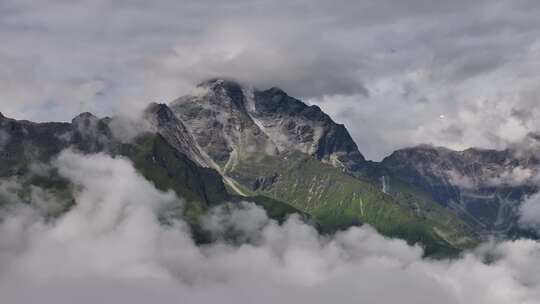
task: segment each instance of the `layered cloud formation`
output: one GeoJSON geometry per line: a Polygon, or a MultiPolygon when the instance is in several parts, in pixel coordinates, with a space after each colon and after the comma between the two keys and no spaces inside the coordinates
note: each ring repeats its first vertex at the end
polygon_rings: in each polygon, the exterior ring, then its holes
{"type": "Polygon", "coordinates": [[[525,200],[522,204],[520,208],[520,223],[523,227],[527,228],[534,229],[540,232],[540,194],[536,193],[525,200]]]}
{"type": "MultiPolygon", "coordinates": [[[[369,227],[353,228],[333,236],[320,236],[317,231],[293,216],[281,225],[267,218],[263,210],[249,203],[213,210],[203,222],[208,231],[212,231],[219,241],[211,245],[197,246],[191,238],[187,225],[180,220],[165,226],[159,223],[156,216],[161,207],[179,200],[173,193],[160,191],[138,174],[127,160],[103,155],[84,156],[65,150],[54,164],[60,174],[72,181],[77,205],[57,220],[46,220],[35,208],[19,207],[4,215],[0,227],[0,291],[4,303],[171,303],[230,303],[247,302],[270,303],[435,303],[540,303],[540,275],[536,270],[540,265],[540,243],[526,240],[487,244],[455,260],[423,260],[421,247],[407,245],[403,241],[384,238],[369,227]],[[232,244],[220,237],[232,230],[244,236],[239,243],[232,244]]],[[[15,186],[13,182],[0,187],[3,195],[15,186]]]]}
{"type": "Polygon", "coordinates": [[[0,3],[0,39],[5,42],[0,47],[0,101],[3,111],[10,116],[35,120],[68,120],[80,112],[89,111],[102,115],[126,112],[152,101],[165,102],[189,92],[197,82],[210,77],[228,76],[261,88],[280,86],[291,94],[318,104],[349,128],[363,153],[369,158],[379,159],[395,148],[420,143],[431,143],[459,149],[471,146],[502,148],[531,132],[539,131],[538,109],[540,42],[539,23],[540,3],[528,0],[464,1],[385,0],[379,1],[256,1],[117,1],[5,0],[0,3]]]}

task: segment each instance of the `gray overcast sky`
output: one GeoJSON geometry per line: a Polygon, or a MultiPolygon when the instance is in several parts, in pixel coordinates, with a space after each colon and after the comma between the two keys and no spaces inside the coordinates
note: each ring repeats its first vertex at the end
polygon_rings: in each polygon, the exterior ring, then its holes
{"type": "Polygon", "coordinates": [[[346,124],[362,151],[368,158],[379,159],[397,148],[422,143],[430,143],[461,149],[468,147],[503,148],[510,142],[519,140],[529,132],[539,130],[540,50],[540,3],[536,1],[463,1],[396,0],[352,1],[296,0],[292,1],[150,1],[58,0],[54,1],[0,0],[0,110],[10,117],[38,120],[69,120],[80,111],[90,111],[102,116],[131,111],[151,101],[165,102],[189,92],[197,82],[214,76],[228,76],[260,88],[279,86],[294,96],[320,106],[339,122],[346,124]]]}

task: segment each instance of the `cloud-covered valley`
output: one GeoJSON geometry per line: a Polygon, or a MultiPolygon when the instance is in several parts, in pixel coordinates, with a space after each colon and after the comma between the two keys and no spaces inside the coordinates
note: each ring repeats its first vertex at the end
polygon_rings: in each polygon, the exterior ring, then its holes
{"type": "MultiPolygon", "coordinates": [[[[215,209],[206,216],[203,225],[217,237],[217,242],[205,245],[195,245],[187,224],[180,219],[166,225],[161,224],[156,215],[163,206],[183,203],[173,193],[160,191],[136,172],[128,160],[103,154],[83,155],[66,149],[52,164],[62,176],[71,180],[77,204],[58,219],[44,218],[38,208],[21,205],[2,215],[0,227],[0,291],[3,303],[195,303],[219,302],[224,303],[252,302],[265,303],[482,303],[539,303],[540,295],[540,244],[532,240],[519,240],[485,244],[455,260],[434,260],[422,258],[422,249],[399,240],[385,238],[368,226],[352,228],[332,236],[319,235],[315,229],[293,216],[281,224],[267,218],[263,210],[249,203],[215,209]],[[245,242],[233,244],[220,237],[227,228],[243,234],[245,242]]],[[[2,196],[9,195],[17,185],[3,183],[0,189],[2,196]]]]}

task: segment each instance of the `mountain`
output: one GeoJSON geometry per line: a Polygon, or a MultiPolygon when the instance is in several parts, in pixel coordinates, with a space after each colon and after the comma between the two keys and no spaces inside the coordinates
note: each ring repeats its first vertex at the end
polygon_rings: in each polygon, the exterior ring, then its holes
{"type": "Polygon", "coordinates": [[[167,106],[163,104],[152,103],[147,106],[143,114],[143,120],[150,124],[150,130],[155,133],[158,133],[164,137],[170,145],[187,156],[201,167],[210,167],[209,160],[198,147],[193,137],[191,136],[183,122],[178,119],[167,106]]]}
{"type": "MultiPolygon", "coordinates": [[[[190,201],[197,201],[209,206],[213,201],[225,199],[229,197],[221,181],[220,175],[213,170],[199,167],[179,150],[169,145],[160,134],[143,133],[136,139],[128,143],[123,142],[115,136],[110,127],[113,120],[109,118],[99,119],[89,113],[83,113],[73,119],[71,123],[35,123],[4,118],[0,119],[0,129],[7,139],[2,148],[0,168],[0,178],[16,177],[28,186],[41,186],[49,180],[57,180],[59,185],[64,185],[64,189],[58,189],[68,192],[68,181],[64,181],[52,172],[45,176],[36,175],[31,167],[37,164],[48,164],[64,149],[73,148],[83,153],[96,153],[101,152],[116,156],[123,156],[131,159],[137,169],[146,177],[152,180],[162,179],[160,183],[155,183],[164,187],[168,184],[182,197],[190,201]]],[[[188,210],[195,205],[188,204],[188,210]]]]}
{"type": "Polygon", "coordinates": [[[536,154],[526,153],[513,149],[509,149],[501,151],[476,149],[469,149],[462,151],[455,151],[445,148],[423,145],[396,151],[382,161],[381,165],[389,171],[389,175],[420,188],[429,194],[433,199],[465,220],[478,231],[484,234],[504,234],[515,227],[518,215],[519,204],[525,197],[539,191],[537,178],[540,161],[536,154]]]}
{"type": "MultiPolygon", "coordinates": [[[[325,219],[330,218],[320,210],[330,210],[336,214],[341,202],[351,202],[358,193],[351,194],[345,190],[333,192],[334,183],[321,184],[322,176],[305,172],[323,172],[334,180],[339,176],[353,177],[355,185],[350,189],[372,189],[376,193],[382,192],[397,204],[421,217],[437,222],[451,222],[460,227],[468,226],[481,235],[505,235],[516,228],[519,204],[527,196],[538,191],[534,178],[537,172],[538,159],[532,154],[510,149],[503,151],[473,149],[458,151],[425,145],[396,151],[380,163],[366,161],[344,126],[336,123],[317,106],[310,106],[275,87],[265,90],[246,87],[228,79],[214,79],[199,84],[195,94],[181,97],[170,104],[172,112],[184,122],[204,154],[211,158],[214,167],[244,194],[260,194],[286,201],[300,209],[325,219]],[[297,159],[316,158],[317,170],[306,171],[297,159]]],[[[337,227],[356,222],[367,222],[382,230],[386,228],[382,220],[347,210],[342,212],[353,216],[330,221],[337,227]]],[[[384,211],[382,200],[378,197],[377,207],[384,211]]]]}
{"type": "MultiPolygon", "coordinates": [[[[73,149],[85,154],[98,153],[105,153],[115,157],[123,157],[129,159],[140,173],[160,190],[172,190],[186,202],[183,206],[169,206],[168,211],[183,217],[193,224],[211,207],[226,202],[237,202],[244,199],[230,194],[223,183],[222,177],[216,170],[201,166],[191,159],[201,157],[195,145],[190,145],[190,136],[172,116],[167,117],[174,121],[175,132],[166,128],[160,129],[166,124],[168,107],[151,104],[144,113],[144,120],[136,122],[124,121],[119,118],[98,118],[89,113],[83,113],[73,119],[71,123],[37,123],[9,119],[0,114],[0,133],[3,139],[0,149],[0,182],[14,180],[22,185],[22,190],[17,193],[20,200],[32,205],[36,204],[32,191],[38,188],[50,193],[60,203],[52,213],[58,215],[68,210],[75,202],[71,192],[72,185],[48,165],[65,149],[73,149]],[[127,128],[138,129],[136,137],[131,138],[123,131],[127,128]],[[157,129],[163,130],[163,136],[157,129]]],[[[249,199],[262,206],[277,218],[283,218],[285,214],[299,211],[279,201],[255,197],[249,199]]],[[[5,206],[9,199],[0,193],[0,206],[5,206]]]]}
{"type": "Polygon", "coordinates": [[[197,88],[197,94],[182,97],[170,103],[171,109],[181,120],[187,124],[200,147],[223,169],[231,167],[243,155],[262,151],[270,155],[278,155],[285,152],[297,151],[313,156],[322,161],[347,168],[351,168],[363,162],[364,158],[344,126],[336,123],[317,106],[309,106],[298,100],[289,96],[277,87],[262,91],[244,87],[230,80],[214,79],[201,83],[197,88]]]}
{"type": "Polygon", "coordinates": [[[354,173],[366,166],[366,161],[344,126],[336,123],[317,106],[309,106],[276,88],[261,90],[243,87],[239,84],[226,79],[214,79],[200,84],[194,94],[181,97],[170,104],[171,110],[184,124],[195,139],[200,151],[212,160],[206,162],[221,173],[234,192],[243,195],[259,195],[286,202],[294,207],[311,215],[318,221],[322,229],[329,232],[357,224],[368,223],[387,235],[402,237],[412,242],[420,241],[437,246],[460,248],[474,242],[475,237],[468,225],[436,203],[418,195],[412,190],[398,198],[383,192],[378,183],[354,173]]]}
{"type": "MultiPolygon", "coordinates": [[[[471,149],[459,152],[425,145],[396,151],[379,163],[366,160],[344,126],[335,122],[317,106],[306,104],[275,87],[264,90],[247,87],[228,79],[212,79],[199,84],[193,94],[178,98],[168,105],[151,103],[137,121],[120,117],[98,118],[89,113],[82,113],[69,123],[36,123],[0,117],[0,179],[16,178],[25,185],[28,193],[33,185],[56,192],[63,200],[65,209],[76,203],[69,194],[69,182],[53,172],[45,179],[33,175],[32,166],[37,163],[49,163],[64,149],[71,148],[86,153],[103,153],[129,159],[143,176],[162,190],[171,189],[187,201],[185,207],[171,206],[169,211],[188,220],[201,239],[205,238],[198,226],[198,219],[213,206],[247,200],[264,207],[271,217],[282,220],[289,214],[298,213],[317,226],[320,231],[329,233],[355,225],[369,224],[385,235],[402,238],[411,243],[421,242],[429,255],[454,253],[476,244],[480,237],[493,234],[508,235],[515,227],[519,201],[538,190],[534,178],[539,160],[533,154],[521,154],[512,150],[500,151],[471,149]]],[[[25,200],[31,204],[31,195],[21,193],[25,200]]]]}

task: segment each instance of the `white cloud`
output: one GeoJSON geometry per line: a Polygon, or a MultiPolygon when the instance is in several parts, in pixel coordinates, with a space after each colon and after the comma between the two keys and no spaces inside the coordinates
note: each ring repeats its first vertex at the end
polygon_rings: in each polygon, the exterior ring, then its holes
{"type": "Polygon", "coordinates": [[[487,184],[493,186],[498,186],[503,185],[512,186],[535,185],[539,183],[540,179],[536,169],[526,168],[521,166],[517,166],[508,170],[506,170],[497,175],[492,177],[487,180],[487,184]]]}
{"type": "Polygon", "coordinates": [[[477,182],[472,179],[471,177],[464,175],[459,172],[455,170],[450,170],[445,172],[448,175],[450,183],[455,186],[466,189],[471,188],[475,188],[473,187],[477,186],[477,182]]]}
{"type": "Polygon", "coordinates": [[[0,151],[2,151],[7,143],[8,143],[10,139],[10,135],[6,132],[4,130],[0,130],[0,151]]]}
{"type": "Polygon", "coordinates": [[[79,112],[90,111],[100,115],[128,112],[140,108],[151,101],[166,102],[190,91],[195,83],[207,77],[229,76],[262,88],[278,85],[294,95],[318,104],[348,126],[363,153],[369,158],[380,158],[396,148],[421,143],[431,143],[459,149],[468,147],[503,148],[531,131],[538,131],[538,70],[540,59],[538,15],[540,8],[537,2],[522,0],[427,2],[422,0],[394,1],[340,1],[339,5],[330,5],[325,1],[209,1],[160,1],[150,4],[143,1],[49,1],[5,0],[0,5],[0,39],[10,42],[0,45],[0,103],[7,116],[41,120],[69,120],[79,112]]]}
{"type": "Polygon", "coordinates": [[[369,227],[353,228],[333,236],[322,236],[294,216],[281,225],[265,217],[261,208],[245,203],[236,208],[213,210],[206,223],[220,234],[220,225],[250,236],[249,243],[233,245],[223,240],[211,245],[196,246],[181,220],[171,226],[161,226],[156,218],[156,213],[162,204],[179,203],[173,194],[159,191],[137,173],[126,159],[108,157],[102,154],[85,156],[68,151],[62,153],[55,164],[62,175],[74,182],[77,205],[56,221],[45,221],[31,209],[22,207],[0,221],[0,291],[4,303],[149,303],[207,303],[211,302],[230,303],[246,302],[275,303],[420,303],[540,303],[540,278],[538,274],[540,243],[526,240],[489,244],[456,260],[425,260],[419,247],[412,247],[400,240],[386,239],[369,227]],[[483,257],[488,254],[495,259],[489,264],[483,263],[483,257]]]}
{"type": "Polygon", "coordinates": [[[455,186],[467,189],[467,188],[484,187],[495,187],[508,186],[512,187],[529,186],[533,186],[538,185],[540,181],[540,177],[538,174],[538,169],[534,167],[529,168],[518,165],[512,167],[512,166],[497,168],[484,167],[476,171],[474,176],[465,175],[455,170],[450,170],[446,171],[450,182],[455,186]]]}
{"type": "Polygon", "coordinates": [[[523,227],[528,228],[537,229],[540,233],[540,194],[536,194],[532,195],[525,200],[520,207],[520,223],[523,227]]]}

